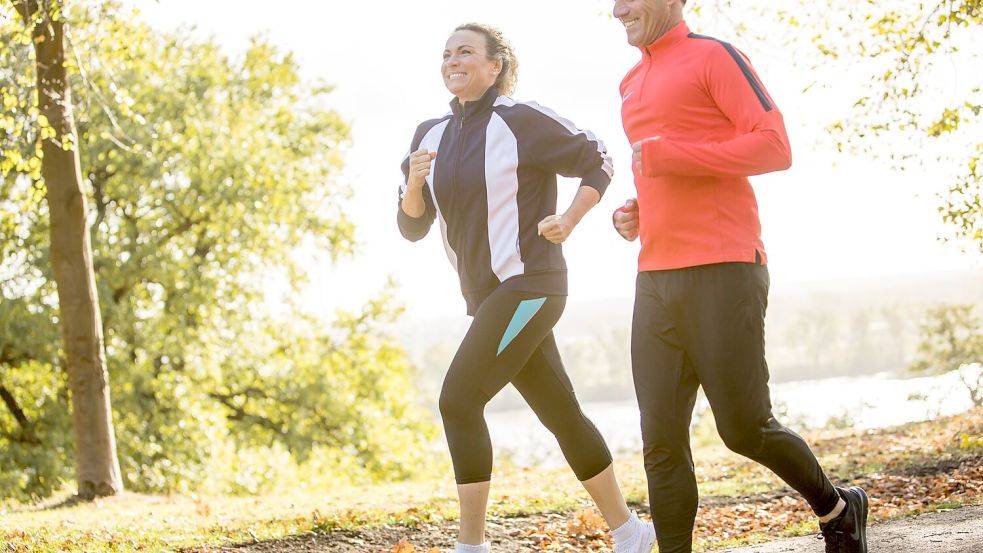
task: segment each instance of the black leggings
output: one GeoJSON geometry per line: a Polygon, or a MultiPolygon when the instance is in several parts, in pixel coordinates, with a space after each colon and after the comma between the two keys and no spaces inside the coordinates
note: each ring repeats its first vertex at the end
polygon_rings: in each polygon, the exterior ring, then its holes
{"type": "Polygon", "coordinates": [[[674,270],[645,272],[638,274],[631,341],[633,377],[641,415],[644,461],[649,490],[649,500],[661,553],[690,553],[693,528],[698,503],[697,486],[689,440],[689,428],[698,387],[702,384],[720,435],[728,448],[768,467],[805,498],[818,515],[828,514],[840,499],[807,444],[796,434],[776,421],[772,414],[768,382],[769,376],[764,354],[764,323],[769,283],[767,267],[748,263],[726,263],[674,270]]]}
{"type": "Polygon", "coordinates": [[[603,439],[595,427],[582,412],[561,362],[552,331],[565,305],[565,297],[510,291],[499,288],[482,303],[445,376],[439,400],[439,407],[453,463],[457,484],[490,481],[492,469],[492,448],[483,412],[486,404],[509,382],[513,384],[542,422],[555,436],[566,459],[580,481],[588,480],[603,471],[611,462],[611,456],[603,439]]]}

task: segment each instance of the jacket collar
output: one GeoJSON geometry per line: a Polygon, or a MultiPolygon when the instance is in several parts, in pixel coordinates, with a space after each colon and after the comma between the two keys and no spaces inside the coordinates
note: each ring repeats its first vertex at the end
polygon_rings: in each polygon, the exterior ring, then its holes
{"type": "Polygon", "coordinates": [[[497,88],[493,85],[486,90],[482,97],[477,100],[467,102],[462,106],[457,97],[451,99],[450,106],[455,118],[471,117],[490,108],[498,97],[499,95],[497,88]]]}
{"type": "Polygon", "coordinates": [[[645,56],[653,56],[666,50],[686,38],[691,33],[685,21],[681,21],[673,27],[667,32],[652,43],[644,47],[640,48],[645,56]]]}

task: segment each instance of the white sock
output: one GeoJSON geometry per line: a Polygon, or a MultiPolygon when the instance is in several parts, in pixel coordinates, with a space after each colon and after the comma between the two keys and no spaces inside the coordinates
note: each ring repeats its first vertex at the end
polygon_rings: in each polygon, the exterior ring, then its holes
{"type": "Polygon", "coordinates": [[[826,515],[819,518],[820,522],[825,524],[831,521],[841,514],[844,510],[846,506],[845,502],[841,497],[837,504],[831,512],[826,515]]]}
{"type": "Polygon", "coordinates": [[[621,543],[631,539],[637,531],[637,527],[640,522],[637,515],[633,510],[629,518],[623,525],[611,531],[613,537],[616,543],[621,543]]]}
{"type": "Polygon", "coordinates": [[[490,553],[490,542],[485,542],[478,545],[463,544],[459,542],[456,545],[455,553],[490,553]]]}

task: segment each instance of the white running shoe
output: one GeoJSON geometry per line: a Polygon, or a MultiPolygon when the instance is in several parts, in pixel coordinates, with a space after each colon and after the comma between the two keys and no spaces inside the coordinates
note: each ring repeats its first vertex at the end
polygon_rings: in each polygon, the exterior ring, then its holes
{"type": "Polygon", "coordinates": [[[639,521],[635,535],[630,539],[614,546],[615,553],[651,553],[653,547],[656,541],[656,537],[653,523],[639,521]]]}

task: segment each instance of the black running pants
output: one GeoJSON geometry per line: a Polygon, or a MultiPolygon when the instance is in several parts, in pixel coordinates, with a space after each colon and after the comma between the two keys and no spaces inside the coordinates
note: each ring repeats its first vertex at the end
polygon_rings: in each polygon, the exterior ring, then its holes
{"type": "Polygon", "coordinates": [[[769,284],[767,267],[749,263],[724,263],[673,270],[642,272],[637,276],[631,345],[633,376],[640,411],[644,460],[651,509],[661,553],[690,553],[693,529],[698,502],[698,494],[688,432],[699,385],[704,388],[720,435],[728,448],[768,467],[807,500],[815,513],[823,515],[834,509],[839,497],[807,444],[796,434],[773,418],[768,385],[769,376],[764,354],[764,322],[769,284]]]}
{"type": "Polygon", "coordinates": [[[530,406],[543,424],[554,434],[565,457],[579,480],[589,480],[611,464],[611,456],[603,439],[595,427],[582,412],[560,358],[552,331],[565,306],[565,297],[511,291],[499,288],[483,301],[446,374],[439,399],[439,407],[458,485],[490,480],[492,471],[492,449],[484,414],[485,405],[510,381],[530,406]]]}

